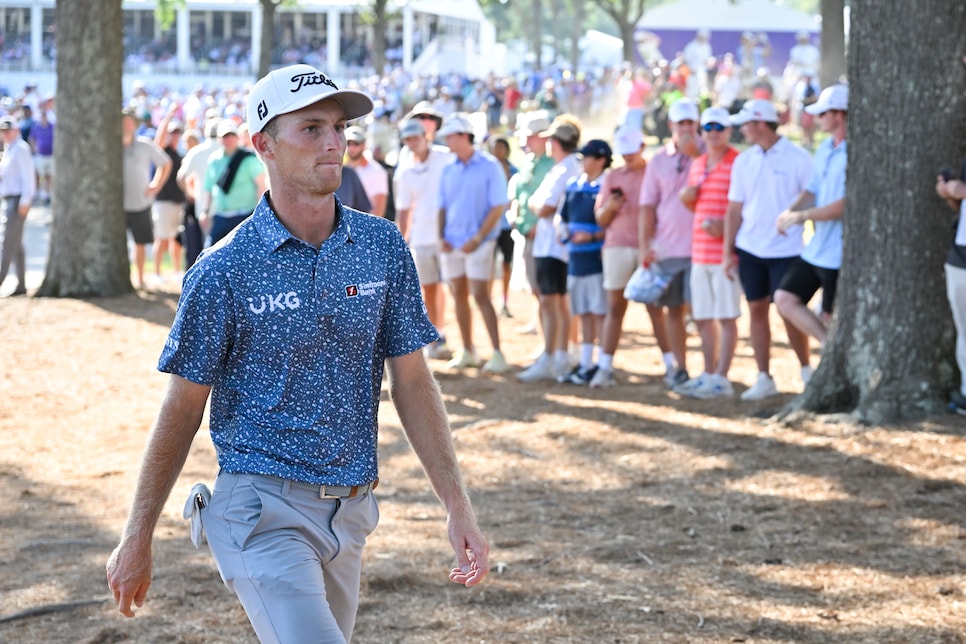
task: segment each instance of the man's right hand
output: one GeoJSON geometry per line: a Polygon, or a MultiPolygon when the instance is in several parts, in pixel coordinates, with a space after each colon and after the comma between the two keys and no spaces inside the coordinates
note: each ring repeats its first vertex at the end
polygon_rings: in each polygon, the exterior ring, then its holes
{"type": "Polygon", "coordinates": [[[143,606],[152,579],[152,558],[150,542],[145,546],[141,546],[126,538],[115,548],[106,565],[108,585],[112,592],[119,612],[128,617],[135,617],[132,604],[139,608],[143,606]]]}
{"type": "Polygon", "coordinates": [[[736,279],[737,271],[737,263],[736,258],[733,253],[730,253],[726,251],[723,256],[722,262],[722,266],[725,274],[728,279],[733,281],[736,279]]]}

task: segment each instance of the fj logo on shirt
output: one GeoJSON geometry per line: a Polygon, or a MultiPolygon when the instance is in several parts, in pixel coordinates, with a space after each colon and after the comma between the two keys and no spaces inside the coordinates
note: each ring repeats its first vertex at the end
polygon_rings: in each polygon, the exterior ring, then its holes
{"type": "Polygon", "coordinates": [[[269,294],[260,296],[257,307],[254,298],[248,298],[249,308],[254,314],[261,314],[268,310],[268,312],[283,311],[287,309],[297,309],[300,305],[300,300],[294,290],[287,293],[280,293],[276,295],[269,294]]]}
{"type": "Polygon", "coordinates": [[[386,282],[384,281],[364,283],[358,285],[354,284],[345,286],[345,292],[347,297],[350,298],[360,296],[366,296],[375,295],[378,289],[386,286],[386,282]]]}

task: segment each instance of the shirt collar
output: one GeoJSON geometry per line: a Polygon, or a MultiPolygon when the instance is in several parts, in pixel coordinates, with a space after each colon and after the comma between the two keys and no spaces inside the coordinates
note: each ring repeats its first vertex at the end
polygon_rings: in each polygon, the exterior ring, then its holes
{"type": "MultiPolygon", "coordinates": [[[[252,215],[254,225],[266,256],[270,255],[276,251],[288,241],[291,240],[297,243],[306,244],[305,242],[292,235],[288,229],[282,224],[273,210],[268,200],[269,192],[266,192],[259,201],[252,215]]],[[[323,248],[332,244],[341,245],[351,241],[350,236],[350,227],[346,215],[346,210],[338,197],[334,195],[336,202],[336,225],[331,235],[323,244],[323,248]]]]}

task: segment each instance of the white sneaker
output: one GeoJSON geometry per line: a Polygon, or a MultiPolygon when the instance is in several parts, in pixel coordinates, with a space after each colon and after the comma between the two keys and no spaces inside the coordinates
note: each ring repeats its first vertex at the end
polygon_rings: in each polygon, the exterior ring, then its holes
{"type": "Polygon", "coordinates": [[[702,384],[689,395],[698,399],[708,399],[720,397],[734,397],[734,390],[730,381],[725,377],[717,374],[713,374],[706,378],[702,384]]]}
{"type": "Polygon", "coordinates": [[[555,380],[556,376],[553,366],[553,362],[551,357],[544,353],[530,366],[517,374],[518,381],[527,382],[532,382],[540,380],[555,380]]]}
{"type": "Polygon", "coordinates": [[[498,374],[505,373],[511,369],[510,365],[506,361],[503,355],[500,351],[494,351],[490,359],[483,365],[482,369],[484,372],[498,374]]]}
{"type": "Polygon", "coordinates": [[[754,385],[741,394],[741,400],[748,401],[760,400],[769,397],[779,394],[777,388],[772,377],[765,373],[760,372],[754,385]]]}
{"type": "Polygon", "coordinates": [[[681,395],[692,396],[694,392],[700,388],[710,377],[710,376],[703,373],[698,376],[690,379],[683,383],[673,386],[672,391],[681,395]]]}
{"type": "Polygon", "coordinates": [[[807,386],[815,370],[809,365],[801,367],[801,376],[803,384],[807,386]]]}
{"type": "Polygon", "coordinates": [[[612,369],[598,369],[589,383],[589,387],[594,389],[611,387],[617,384],[612,369]]]}
{"type": "Polygon", "coordinates": [[[446,367],[450,369],[460,369],[480,366],[481,362],[475,351],[472,352],[464,350],[460,350],[453,359],[448,362],[446,367]]]}
{"type": "Polygon", "coordinates": [[[668,388],[673,390],[677,386],[685,384],[690,379],[685,369],[681,368],[675,368],[667,371],[664,377],[665,384],[668,388]]]}

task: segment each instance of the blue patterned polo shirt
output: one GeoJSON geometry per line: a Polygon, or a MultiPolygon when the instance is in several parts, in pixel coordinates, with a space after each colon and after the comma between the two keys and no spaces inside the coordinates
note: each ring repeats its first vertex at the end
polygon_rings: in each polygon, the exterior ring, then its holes
{"type": "Polygon", "coordinates": [[[250,218],[199,259],[186,276],[174,322],[159,362],[159,369],[211,387],[210,431],[222,470],[233,473],[266,474],[299,481],[331,485],[361,485],[377,478],[377,417],[385,358],[406,355],[439,338],[428,320],[411,254],[397,228],[389,221],[337,205],[337,222],[334,232],[318,249],[292,236],[278,220],[264,195],[250,218]]]}

